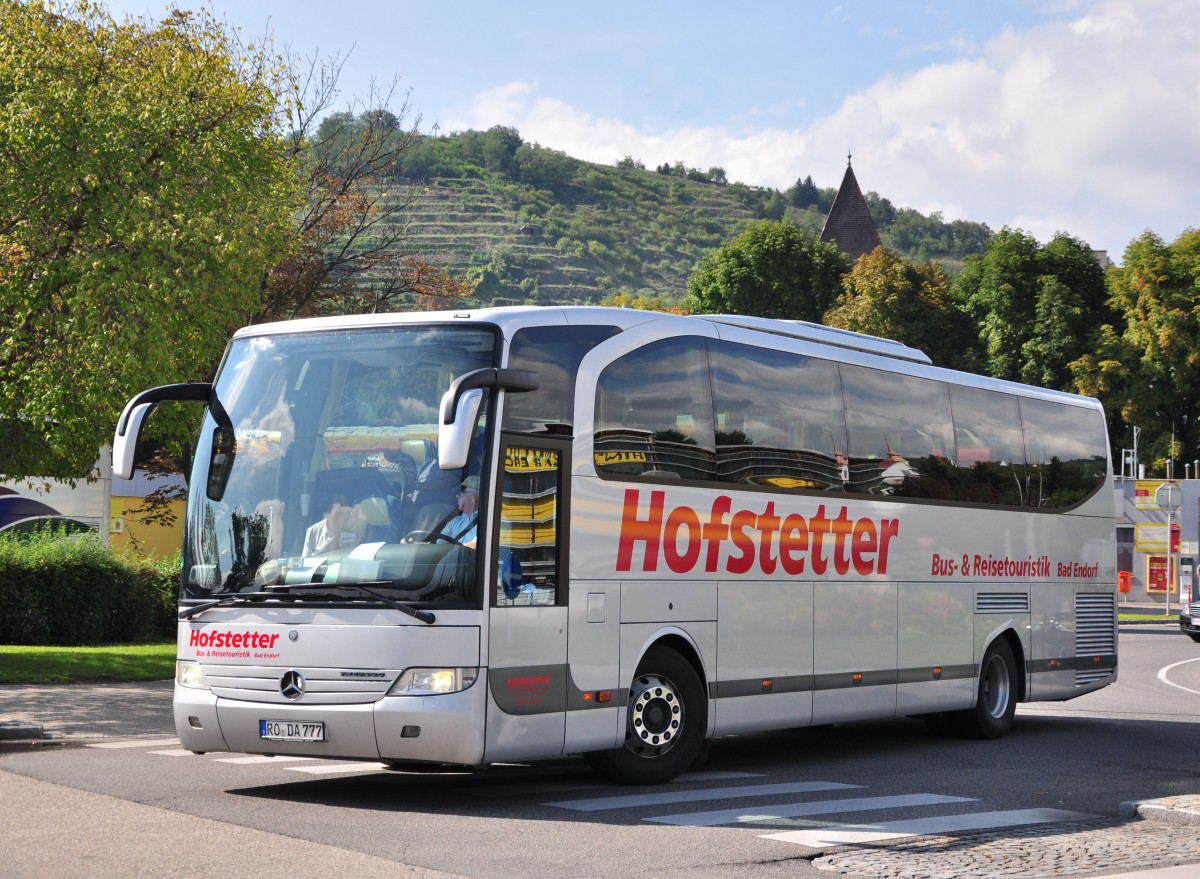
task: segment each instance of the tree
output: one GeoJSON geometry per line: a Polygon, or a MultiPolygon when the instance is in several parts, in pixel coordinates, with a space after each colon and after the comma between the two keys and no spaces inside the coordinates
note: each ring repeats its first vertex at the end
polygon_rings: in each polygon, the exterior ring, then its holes
{"type": "Polygon", "coordinates": [[[974,331],[968,319],[953,303],[949,294],[950,281],[937,262],[910,263],[889,249],[881,246],[861,257],[843,280],[843,291],[834,307],[825,313],[824,321],[827,325],[892,339],[924,351],[936,364],[956,368],[971,369],[975,364],[970,342],[974,331]]]}
{"type": "Polygon", "coordinates": [[[246,323],[330,314],[371,313],[420,307],[452,307],[473,293],[469,282],[452,278],[446,271],[409,251],[407,217],[416,198],[415,188],[397,178],[409,150],[420,142],[419,116],[411,113],[406,92],[395,112],[391,108],[398,95],[396,80],[385,92],[372,83],[366,97],[351,101],[349,110],[324,115],[338,97],[338,82],[344,58],[300,60],[289,55],[286,60],[298,98],[286,106],[289,124],[284,155],[299,169],[304,199],[295,219],[295,244],[290,256],[271,268],[262,279],[262,302],[246,323]]]}
{"type": "Polygon", "coordinates": [[[720,249],[703,258],[688,281],[685,307],[693,313],[724,313],[819,321],[834,302],[841,288],[841,277],[850,267],[850,260],[833,245],[821,242],[818,237],[803,232],[791,222],[764,220],[750,223],[745,231],[720,249]]]}
{"type": "Polygon", "coordinates": [[[1110,320],[1103,270],[1088,245],[1061,232],[1044,247],[1025,232],[1004,229],[990,241],[984,254],[968,257],[951,290],[956,301],[978,326],[986,370],[996,377],[1045,385],[1064,390],[1074,390],[1074,379],[1068,365],[1091,349],[1091,328],[1110,320]]]}
{"type": "Polygon", "coordinates": [[[810,175],[802,179],[798,179],[796,183],[786,194],[792,207],[801,210],[811,207],[819,207],[821,202],[821,193],[810,175]]]}
{"type": "Polygon", "coordinates": [[[128,395],[147,386],[205,378],[226,340],[228,325],[257,310],[263,277],[287,253],[294,214],[302,200],[293,163],[285,151],[277,109],[287,93],[284,64],[260,47],[245,45],[209,14],[172,11],[157,25],[131,19],[120,23],[87,0],[31,2],[0,1],[0,273],[0,304],[6,323],[0,342],[0,471],[10,478],[38,474],[78,479],[90,470],[128,395]]]}
{"type": "Polygon", "coordinates": [[[1080,390],[1104,400],[1114,446],[1128,445],[1128,428],[1135,425],[1142,429],[1141,450],[1160,468],[1166,457],[1200,457],[1200,404],[1193,390],[1200,385],[1200,230],[1189,229],[1169,245],[1149,230],[1126,248],[1121,266],[1110,269],[1108,275],[1113,321],[1101,325],[1093,338],[1093,347],[1070,364],[1080,390]],[[1176,447],[1171,449],[1171,435],[1175,435],[1176,447]]]}

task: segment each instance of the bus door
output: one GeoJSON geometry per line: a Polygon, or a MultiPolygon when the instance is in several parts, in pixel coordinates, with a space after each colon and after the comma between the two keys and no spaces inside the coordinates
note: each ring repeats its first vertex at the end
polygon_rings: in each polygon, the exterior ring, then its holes
{"type": "Polygon", "coordinates": [[[489,689],[485,760],[491,762],[547,755],[563,747],[568,679],[567,650],[568,613],[566,571],[567,510],[566,483],[570,453],[570,441],[505,435],[501,447],[503,464],[497,481],[493,521],[498,522],[489,583],[488,685],[489,689]]]}

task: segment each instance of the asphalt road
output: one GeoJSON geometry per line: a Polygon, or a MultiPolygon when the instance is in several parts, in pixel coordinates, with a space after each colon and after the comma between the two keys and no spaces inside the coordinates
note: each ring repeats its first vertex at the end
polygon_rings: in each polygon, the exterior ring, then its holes
{"type": "MultiPolygon", "coordinates": [[[[1021,706],[1013,734],[995,743],[939,738],[918,721],[900,720],[718,739],[706,765],[675,783],[653,788],[614,788],[576,758],[476,771],[390,772],[376,765],[181,753],[171,736],[146,729],[169,711],[169,688],[147,688],[138,728],[146,737],[108,741],[110,746],[0,753],[0,838],[12,876],[55,876],[84,867],[90,875],[317,876],[343,869],[348,875],[511,877],[755,877],[836,875],[854,869],[848,850],[804,844],[845,824],[884,826],[899,821],[975,823],[989,844],[956,848],[957,876],[1085,875],[1186,861],[1188,850],[1167,861],[1151,858],[1148,833],[1130,834],[1121,817],[1121,802],[1200,794],[1192,753],[1200,728],[1200,648],[1169,625],[1122,626],[1120,680],[1116,685],[1070,702],[1021,706]],[[1021,874],[1013,858],[1078,837],[1092,854],[1054,856],[1055,871],[1021,874]],[[1028,819],[1018,830],[994,822],[1028,819]],[[78,833],[84,814],[97,830],[78,833]]],[[[888,857],[889,869],[858,862],[863,875],[905,875],[905,864],[919,863],[919,845],[865,844],[851,850],[855,857],[888,857]]],[[[1166,835],[1155,851],[1198,835],[1194,828],[1166,835]]],[[[0,717],[12,715],[14,691],[0,691],[0,717]]],[[[96,724],[105,698],[93,691],[87,701],[96,724]]],[[[122,695],[109,692],[112,713],[120,715],[122,695]]]]}

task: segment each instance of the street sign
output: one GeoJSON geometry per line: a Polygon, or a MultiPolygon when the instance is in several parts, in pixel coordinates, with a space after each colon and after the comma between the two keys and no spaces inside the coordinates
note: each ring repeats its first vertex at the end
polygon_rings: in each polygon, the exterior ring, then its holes
{"type": "Polygon", "coordinates": [[[1161,509],[1173,512],[1177,511],[1180,507],[1182,502],[1182,493],[1181,488],[1177,483],[1171,482],[1167,482],[1160,485],[1155,493],[1155,501],[1161,509]]]}

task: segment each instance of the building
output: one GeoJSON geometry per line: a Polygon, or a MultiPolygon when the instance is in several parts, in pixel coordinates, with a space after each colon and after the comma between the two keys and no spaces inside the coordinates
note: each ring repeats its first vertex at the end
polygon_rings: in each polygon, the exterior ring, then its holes
{"type": "Polygon", "coordinates": [[[72,481],[44,478],[9,481],[0,476],[0,534],[22,534],[47,526],[71,533],[97,533],[102,541],[142,556],[170,557],[181,546],[185,484],[182,476],[152,476],[140,470],[127,480],[112,476],[110,450],[105,446],[90,477],[72,481]],[[149,520],[141,511],[146,499],[155,489],[170,487],[181,497],[166,503],[175,521],[169,523],[149,520]]]}
{"type": "Polygon", "coordinates": [[[1177,605],[1181,595],[1180,584],[1190,584],[1197,571],[1197,563],[1200,559],[1200,479],[1135,478],[1118,476],[1114,479],[1117,543],[1117,570],[1128,573],[1128,585],[1122,585],[1122,600],[1177,605]],[[1163,485],[1174,485],[1173,496],[1168,495],[1163,485]]]}
{"type": "Polygon", "coordinates": [[[840,250],[855,260],[881,246],[882,242],[867,204],[855,176],[849,157],[847,167],[841,184],[835,197],[820,236],[822,241],[835,243],[840,250]]]}

